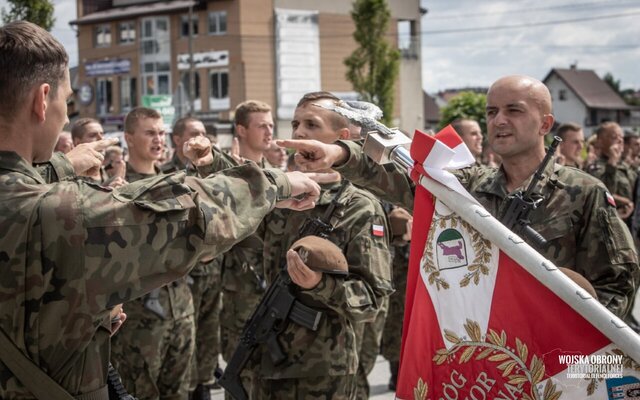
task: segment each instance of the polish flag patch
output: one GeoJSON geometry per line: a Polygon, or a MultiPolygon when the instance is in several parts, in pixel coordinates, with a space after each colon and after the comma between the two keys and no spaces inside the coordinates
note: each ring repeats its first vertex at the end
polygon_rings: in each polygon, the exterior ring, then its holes
{"type": "Polygon", "coordinates": [[[379,237],[383,237],[384,235],[384,226],[382,225],[373,224],[372,227],[372,232],[373,236],[379,237]]]}
{"type": "Polygon", "coordinates": [[[614,207],[616,207],[616,203],[614,198],[607,190],[605,193],[606,199],[609,204],[614,207]]]}

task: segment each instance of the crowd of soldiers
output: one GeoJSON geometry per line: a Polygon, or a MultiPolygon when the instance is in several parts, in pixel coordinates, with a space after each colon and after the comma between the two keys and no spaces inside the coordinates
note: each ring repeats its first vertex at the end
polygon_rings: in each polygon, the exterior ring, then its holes
{"type": "MultiPolygon", "coordinates": [[[[50,34],[29,23],[17,22],[0,27],[0,73],[15,79],[0,80],[0,132],[5,140],[0,149],[1,223],[6,237],[0,241],[1,265],[0,330],[51,382],[76,398],[105,399],[108,362],[119,372],[124,389],[139,399],[207,399],[220,374],[219,358],[230,363],[249,318],[278,274],[286,270],[298,302],[322,314],[313,330],[290,321],[278,332],[277,345],[285,357],[276,361],[269,346],[259,347],[239,377],[250,399],[368,399],[368,377],[380,352],[390,363],[392,391],[397,381],[415,184],[400,168],[378,166],[362,154],[360,127],[329,108],[345,104],[329,92],[310,92],[300,99],[292,120],[292,139],[279,143],[294,150],[289,160],[284,149],[275,144],[271,106],[253,99],[239,104],[234,111],[234,140],[230,153],[218,149],[200,120],[187,116],[173,124],[168,147],[163,120],[157,110],[141,107],[130,110],[124,121],[125,148],[106,138],[99,121],[83,118],[73,124],[69,134],[58,135],[66,121],[66,98],[70,93],[66,51],[50,34]],[[310,221],[317,220],[329,226],[322,236],[338,248],[348,263],[348,275],[312,268],[307,258],[291,249],[310,221]],[[22,63],[33,65],[24,71],[14,67],[22,63]],[[6,93],[25,93],[9,100],[6,93]]],[[[595,159],[583,167],[592,177],[575,168],[550,165],[537,192],[544,204],[532,216],[532,224],[549,242],[539,251],[558,265],[578,272],[592,284],[600,302],[619,317],[629,317],[640,274],[636,250],[627,225],[634,230],[637,192],[638,145],[624,152],[622,131],[616,123],[604,123],[596,130],[595,159]]],[[[477,122],[463,118],[452,123],[478,162],[457,174],[460,180],[493,215],[501,215],[507,195],[527,183],[544,155],[544,137],[554,128],[550,96],[543,84],[529,77],[516,76],[499,79],[487,93],[488,147],[477,122]]],[[[3,357],[0,367],[0,398],[37,398],[35,384],[18,373],[3,357]]],[[[559,163],[583,168],[581,127],[562,125],[556,133],[564,138],[559,163]]]]}

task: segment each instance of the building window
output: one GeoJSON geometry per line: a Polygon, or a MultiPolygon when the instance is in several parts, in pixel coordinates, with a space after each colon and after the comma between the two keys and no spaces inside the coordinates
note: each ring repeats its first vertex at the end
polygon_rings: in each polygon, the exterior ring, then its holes
{"type": "Polygon", "coordinates": [[[137,79],[134,77],[125,76],[120,78],[120,100],[121,112],[124,113],[129,112],[133,108],[137,106],[137,79]]]}
{"type": "Polygon", "coordinates": [[[142,20],[141,25],[142,29],[140,38],[141,54],[140,62],[141,64],[141,95],[147,95],[170,94],[171,83],[170,74],[171,44],[169,29],[169,21],[167,17],[150,17],[142,20]]]}
{"type": "MultiPolygon", "coordinates": [[[[188,25],[189,16],[187,15],[182,15],[181,20],[181,36],[184,37],[189,37],[189,23],[188,25]]],[[[198,35],[198,16],[199,15],[195,14],[192,17],[192,23],[193,35],[196,36],[198,35]]]]}
{"type": "Polygon", "coordinates": [[[193,99],[193,111],[201,111],[202,107],[201,95],[200,88],[200,77],[198,72],[194,70],[195,84],[195,97],[189,97],[190,91],[190,85],[189,72],[185,71],[181,73],[181,80],[182,86],[184,90],[185,99],[181,99],[186,103],[189,103],[189,99],[193,99]]]}
{"type": "Polygon", "coordinates": [[[217,11],[215,12],[210,12],[208,18],[208,33],[211,35],[219,35],[227,33],[227,15],[226,11],[217,11]]]}
{"type": "Polygon", "coordinates": [[[94,47],[106,47],[110,46],[111,42],[111,28],[109,24],[105,24],[103,25],[99,25],[94,28],[94,47]]]}
{"type": "Polygon", "coordinates": [[[408,59],[417,59],[419,54],[418,51],[418,34],[416,26],[416,21],[412,20],[399,20],[397,24],[398,34],[398,48],[400,51],[403,58],[408,59]]]}
{"type": "Polygon", "coordinates": [[[96,95],[97,115],[102,116],[113,113],[112,100],[112,78],[102,78],[97,80],[96,88],[96,95]]]}
{"type": "Polygon", "coordinates": [[[228,92],[229,83],[228,78],[228,71],[211,70],[209,74],[210,78],[209,105],[210,110],[227,110],[230,108],[230,104],[228,92]]]}
{"type": "Polygon", "coordinates": [[[566,89],[560,89],[559,92],[559,100],[564,101],[568,100],[567,99],[567,93],[566,89]]]}
{"type": "Polygon", "coordinates": [[[123,22],[118,24],[118,40],[120,44],[130,44],[135,42],[136,36],[135,22],[129,21],[131,22],[123,22]]]}

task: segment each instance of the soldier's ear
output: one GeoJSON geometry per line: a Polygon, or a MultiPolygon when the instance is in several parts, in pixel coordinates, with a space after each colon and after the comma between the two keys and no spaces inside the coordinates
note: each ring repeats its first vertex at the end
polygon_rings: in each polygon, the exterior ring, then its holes
{"type": "Polygon", "coordinates": [[[31,101],[32,107],[32,111],[36,118],[39,123],[43,123],[46,119],[46,110],[48,106],[48,95],[51,89],[50,84],[44,83],[35,88],[33,92],[33,96],[31,101]]]}
{"type": "Polygon", "coordinates": [[[338,140],[346,140],[350,138],[350,133],[352,132],[348,129],[350,128],[343,128],[338,131],[339,135],[338,136],[338,140]]]}
{"type": "Polygon", "coordinates": [[[239,125],[235,125],[235,133],[237,137],[241,138],[245,138],[246,131],[246,127],[243,126],[243,125],[237,124],[239,125]]]}
{"type": "Polygon", "coordinates": [[[551,114],[546,114],[544,115],[543,116],[543,120],[542,125],[540,131],[541,136],[543,136],[549,133],[553,127],[554,122],[555,120],[553,115],[551,114]]]}

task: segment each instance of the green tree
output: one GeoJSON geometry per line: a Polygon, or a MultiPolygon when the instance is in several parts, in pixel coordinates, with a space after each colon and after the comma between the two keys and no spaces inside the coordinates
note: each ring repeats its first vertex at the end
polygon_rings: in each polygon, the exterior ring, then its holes
{"type": "Polygon", "coordinates": [[[40,26],[48,31],[50,31],[55,22],[54,13],[54,5],[48,0],[6,0],[9,4],[9,9],[7,12],[3,7],[0,12],[3,23],[19,20],[23,20],[31,22],[40,26]]]}
{"type": "Polygon", "coordinates": [[[473,92],[467,91],[465,92],[461,92],[450,100],[447,105],[440,110],[440,120],[439,129],[441,129],[449,124],[453,121],[460,118],[465,119],[471,119],[478,122],[484,135],[486,135],[486,95],[473,92]]]}
{"type": "Polygon", "coordinates": [[[620,84],[620,80],[616,80],[610,72],[607,72],[604,77],[603,79],[616,93],[621,94],[620,84]]]}
{"type": "Polygon", "coordinates": [[[394,88],[399,72],[400,52],[389,44],[385,38],[390,20],[390,12],[386,0],[356,0],[353,4],[351,16],[355,24],[355,31],[353,36],[359,47],[348,57],[343,61],[347,67],[346,79],[351,82],[355,91],[359,93],[362,100],[377,104],[384,113],[383,122],[389,125],[392,121],[395,95],[394,88]]]}

